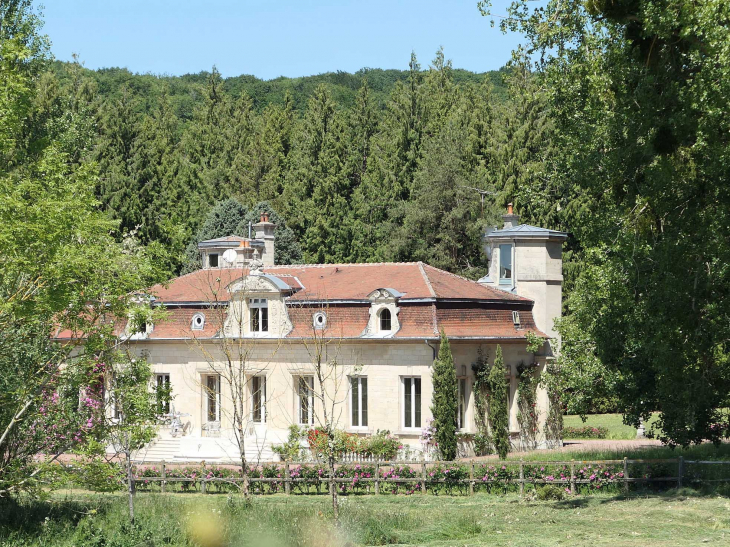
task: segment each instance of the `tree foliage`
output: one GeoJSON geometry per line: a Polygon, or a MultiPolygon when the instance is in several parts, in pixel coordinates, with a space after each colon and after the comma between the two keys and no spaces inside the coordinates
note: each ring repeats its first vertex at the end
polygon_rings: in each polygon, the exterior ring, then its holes
{"type": "Polygon", "coordinates": [[[562,326],[564,367],[579,374],[585,368],[593,378],[616,384],[627,422],[636,425],[653,410],[659,410],[664,441],[684,445],[706,439],[717,440],[719,409],[727,406],[730,389],[730,356],[727,345],[730,323],[728,303],[730,243],[726,237],[730,207],[726,182],[730,143],[727,138],[730,52],[730,6],[721,0],[702,1],[634,0],[626,2],[580,1],[550,1],[535,11],[523,0],[513,2],[503,28],[522,31],[528,37],[528,54],[535,54],[555,129],[555,154],[547,176],[553,189],[567,197],[562,214],[577,239],[582,266],[567,305],[568,315],[562,326]]]}
{"type": "Polygon", "coordinates": [[[100,211],[93,192],[99,181],[95,164],[83,161],[79,151],[88,150],[92,139],[86,88],[82,85],[61,91],[52,77],[43,72],[48,62],[44,38],[37,33],[39,23],[29,1],[2,2],[0,14],[0,208],[0,378],[0,494],[38,489],[38,466],[90,440],[98,427],[99,375],[94,366],[113,349],[117,339],[112,334],[114,320],[126,317],[131,292],[158,279],[160,273],[131,235],[118,230],[118,223],[100,211]],[[52,344],[50,335],[60,333],[69,340],[67,344],[52,344]],[[75,344],[83,335],[86,343],[79,349],[75,344]],[[81,403],[78,394],[88,393],[81,403]]]}
{"type": "Polygon", "coordinates": [[[488,417],[491,430],[492,440],[495,450],[501,459],[505,459],[510,449],[509,428],[509,408],[508,404],[509,388],[501,346],[497,345],[494,362],[489,372],[488,381],[488,417]]]}
{"type": "Polygon", "coordinates": [[[457,423],[457,380],[453,357],[451,353],[449,341],[442,330],[438,356],[433,365],[432,372],[432,378],[433,388],[431,409],[435,431],[435,438],[441,458],[452,462],[457,457],[457,441],[456,437],[457,423]]]}

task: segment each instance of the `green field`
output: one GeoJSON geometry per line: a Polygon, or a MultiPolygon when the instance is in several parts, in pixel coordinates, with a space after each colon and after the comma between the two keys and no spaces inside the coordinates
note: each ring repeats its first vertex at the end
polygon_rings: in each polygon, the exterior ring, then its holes
{"type": "MultiPolygon", "coordinates": [[[[619,440],[628,440],[636,438],[636,428],[623,424],[623,416],[620,414],[594,414],[588,416],[584,423],[579,415],[568,415],[564,416],[564,426],[569,427],[581,427],[585,426],[598,427],[606,427],[609,433],[606,439],[619,440]]],[[[654,413],[645,427],[647,432],[651,431],[657,420],[659,415],[658,413],[654,413]]],[[[655,434],[659,433],[659,429],[655,429],[655,434]]]]}
{"type": "Polygon", "coordinates": [[[508,546],[569,545],[617,546],[640,545],[721,545],[730,541],[730,504],[726,497],[683,495],[674,492],[663,496],[623,498],[606,496],[579,497],[568,501],[521,501],[515,495],[499,496],[482,494],[471,497],[411,496],[348,497],[342,499],[341,526],[333,526],[327,496],[272,496],[255,498],[249,507],[238,496],[141,494],[137,496],[137,525],[129,526],[124,496],[71,493],[64,496],[57,495],[45,502],[28,502],[13,506],[0,499],[0,544],[5,546],[88,547],[178,546],[337,547],[361,545],[404,545],[451,546],[503,545],[508,546]]]}

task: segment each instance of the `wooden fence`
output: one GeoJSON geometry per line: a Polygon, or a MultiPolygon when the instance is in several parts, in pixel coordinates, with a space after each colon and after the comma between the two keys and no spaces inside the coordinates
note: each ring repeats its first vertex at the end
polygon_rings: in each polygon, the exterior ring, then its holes
{"type": "MultiPolygon", "coordinates": [[[[687,483],[713,483],[730,482],[730,477],[709,479],[686,475],[686,466],[730,466],[730,461],[713,461],[685,460],[681,457],[674,459],[643,459],[544,461],[426,461],[422,462],[400,461],[350,461],[337,464],[337,468],[349,468],[354,465],[374,466],[374,476],[357,478],[358,483],[374,485],[374,493],[379,495],[384,484],[412,483],[419,486],[421,493],[425,494],[429,488],[439,484],[464,485],[470,495],[474,494],[475,485],[519,485],[520,496],[524,494],[526,484],[539,485],[551,484],[562,485],[573,494],[579,485],[596,483],[594,479],[581,477],[575,472],[578,467],[611,465],[619,466],[620,472],[612,475],[609,479],[601,478],[601,484],[621,484],[626,493],[632,483],[675,483],[678,488],[687,483]],[[676,467],[676,476],[629,476],[630,464],[656,464],[676,467]],[[525,476],[525,470],[541,466],[546,467],[564,466],[570,473],[562,478],[538,478],[525,476]],[[435,478],[429,474],[429,469],[437,469],[443,466],[468,470],[469,477],[455,479],[435,478]],[[482,471],[487,465],[491,469],[513,469],[516,477],[487,479],[476,476],[477,464],[482,471]],[[412,471],[420,467],[420,476],[389,478],[380,474],[383,469],[406,468],[412,471]]],[[[208,477],[204,472],[211,464],[204,462],[161,462],[138,461],[133,464],[149,467],[160,467],[160,475],[139,477],[135,482],[160,483],[161,492],[166,492],[166,485],[170,483],[188,483],[199,484],[201,493],[208,493],[208,486],[218,483],[229,483],[234,484],[243,482],[243,477],[208,477]],[[167,470],[182,467],[200,466],[201,475],[193,477],[168,477],[167,470]]],[[[333,480],[325,475],[314,478],[293,478],[290,470],[299,466],[318,466],[324,469],[324,464],[311,462],[283,462],[270,465],[283,470],[283,477],[249,477],[250,484],[265,483],[283,484],[285,494],[292,494],[292,486],[299,484],[330,484],[353,483],[353,477],[337,477],[333,480]]],[[[214,462],[213,467],[237,467],[238,462],[214,462]]]]}

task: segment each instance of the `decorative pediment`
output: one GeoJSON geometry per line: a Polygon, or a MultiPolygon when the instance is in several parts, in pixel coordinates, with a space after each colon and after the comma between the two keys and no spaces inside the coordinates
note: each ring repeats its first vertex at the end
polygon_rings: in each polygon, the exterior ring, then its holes
{"type": "Polygon", "coordinates": [[[259,274],[257,275],[250,275],[244,276],[234,281],[228,285],[227,289],[229,293],[239,298],[252,293],[274,293],[279,294],[291,288],[283,281],[275,276],[268,274],[259,274]]]}
{"type": "Polygon", "coordinates": [[[368,299],[372,302],[377,302],[394,301],[403,296],[403,294],[396,290],[391,288],[380,288],[373,291],[368,295],[368,299]]]}
{"type": "Polygon", "coordinates": [[[371,292],[368,297],[371,303],[368,325],[361,336],[368,338],[392,338],[400,328],[398,316],[400,309],[397,305],[398,299],[404,295],[393,288],[380,288],[371,292]]]}

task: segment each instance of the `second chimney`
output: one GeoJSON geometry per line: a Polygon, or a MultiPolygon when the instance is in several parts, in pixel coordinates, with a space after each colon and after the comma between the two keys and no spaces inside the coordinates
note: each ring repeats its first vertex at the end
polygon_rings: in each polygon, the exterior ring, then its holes
{"type": "Polygon", "coordinates": [[[513,204],[508,202],[507,207],[507,214],[503,215],[503,220],[504,224],[502,229],[506,229],[513,228],[519,225],[520,215],[513,213],[513,204]]]}

